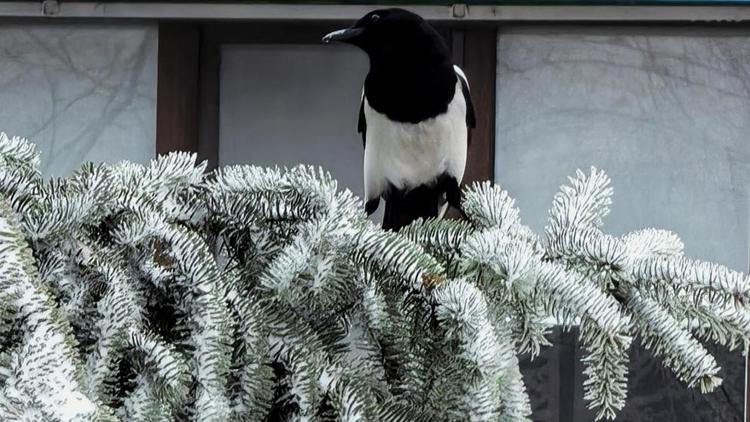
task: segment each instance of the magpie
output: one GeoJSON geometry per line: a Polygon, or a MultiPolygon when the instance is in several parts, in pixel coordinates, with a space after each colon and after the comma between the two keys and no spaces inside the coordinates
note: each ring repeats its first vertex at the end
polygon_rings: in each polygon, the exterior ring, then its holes
{"type": "Polygon", "coordinates": [[[364,143],[364,183],[365,209],[368,215],[377,210],[381,198],[386,201],[382,228],[396,231],[419,218],[442,217],[449,205],[461,211],[459,186],[464,174],[470,129],[475,127],[476,122],[467,79],[462,70],[452,62],[449,49],[440,34],[420,16],[402,9],[392,8],[372,11],[348,28],[332,32],[322,37],[325,43],[336,41],[351,44],[363,50],[369,56],[370,68],[365,78],[358,118],[358,129],[364,143]]]}

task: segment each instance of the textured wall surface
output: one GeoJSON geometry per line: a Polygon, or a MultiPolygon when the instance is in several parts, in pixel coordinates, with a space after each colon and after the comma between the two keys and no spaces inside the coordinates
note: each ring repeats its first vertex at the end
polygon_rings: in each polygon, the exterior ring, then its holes
{"type": "Polygon", "coordinates": [[[85,161],[108,162],[127,160],[145,162],[154,156],[157,52],[157,25],[35,24],[3,24],[0,28],[0,129],[10,134],[26,137],[36,142],[42,152],[43,171],[47,175],[65,175],[85,161]]]}
{"type": "MultiPolygon", "coordinates": [[[[649,226],[673,230],[683,238],[688,255],[722,263],[741,271],[747,270],[750,166],[750,31],[621,27],[557,28],[503,28],[498,39],[496,179],[516,198],[524,221],[539,232],[543,229],[552,197],[576,168],[588,169],[592,164],[607,171],[615,190],[612,211],[605,221],[605,229],[614,235],[649,226]]],[[[711,395],[703,396],[683,385],[645,350],[635,344],[631,352],[629,400],[617,421],[741,421],[744,409],[744,357],[712,347],[722,368],[723,386],[711,395]]],[[[545,350],[539,360],[525,364],[525,373],[537,421],[567,422],[593,420],[593,414],[584,408],[580,354],[575,335],[554,333],[555,347],[545,350]]]]}
{"type": "Polygon", "coordinates": [[[651,225],[680,233],[689,255],[722,263],[740,271],[747,269],[750,171],[750,31],[738,32],[693,29],[650,29],[625,27],[616,29],[600,28],[574,29],[520,29],[501,32],[498,44],[496,177],[518,201],[524,220],[536,229],[542,229],[553,194],[577,168],[588,169],[592,164],[607,171],[612,179],[615,193],[611,216],[606,219],[606,229],[615,235],[651,225]]]}

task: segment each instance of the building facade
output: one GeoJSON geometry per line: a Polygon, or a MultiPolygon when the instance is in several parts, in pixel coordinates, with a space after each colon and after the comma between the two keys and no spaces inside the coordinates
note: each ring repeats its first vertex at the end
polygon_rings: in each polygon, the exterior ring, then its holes
{"type": "MultiPolygon", "coordinates": [[[[410,8],[431,21],[443,35],[469,78],[478,121],[469,153],[466,182],[491,179],[505,187],[517,201],[524,222],[541,232],[554,193],[577,168],[602,167],[612,178],[616,197],[605,230],[618,235],[644,226],[668,229],[682,235],[687,254],[747,271],[750,245],[750,59],[750,9],[743,1],[511,2],[494,1],[332,2],[106,2],[48,1],[0,1],[0,130],[32,139],[41,147],[44,172],[50,176],[66,175],[83,161],[147,161],[157,154],[173,150],[195,151],[212,166],[245,163],[265,165],[308,163],[325,166],[349,189],[362,193],[362,147],[355,129],[361,86],[368,64],[363,52],[341,45],[322,45],[320,37],[385,4],[410,8]]],[[[629,401],[619,421],[744,421],[745,383],[744,357],[719,351],[725,383],[717,392],[704,397],[680,384],[642,349],[633,348],[629,401]]],[[[592,420],[582,396],[580,364],[574,333],[555,332],[555,346],[524,366],[536,420],[561,422],[592,420]]]]}

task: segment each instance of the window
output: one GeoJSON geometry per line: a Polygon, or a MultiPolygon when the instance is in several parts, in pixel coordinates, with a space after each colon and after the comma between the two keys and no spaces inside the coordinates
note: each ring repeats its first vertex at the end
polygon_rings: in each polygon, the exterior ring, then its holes
{"type": "MultiPolygon", "coordinates": [[[[617,235],[650,226],[672,230],[680,235],[689,256],[722,263],[741,272],[746,270],[749,238],[750,188],[750,52],[747,29],[636,27],[550,27],[530,26],[501,29],[497,41],[497,100],[495,178],[516,199],[524,221],[541,234],[554,193],[578,167],[586,171],[593,164],[609,173],[614,191],[612,211],[605,221],[605,231],[617,235]]],[[[739,420],[744,387],[744,358],[716,347],[711,350],[722,368],[723,389],[708,396],[697,395],[678,381],[635,341],[631,350],[629,399],[618,420],[739,420]]],[[[536,411],[544,421],[559,415],[561,421],[593,420],[593,414],[584,408],[580,359],[583,353],[569,334],[561,334],[557,347],[543,351],[541,362],[529,365],[530,390],[540,397],[536,411]]]]}
{"type": "Polygon", "coordinates": [[[368,68],[366,54],[344,45],[269,44],[228,44],[221,47],[219,130],[219,164],[255,164],[265,166],[294,166],[301,163],[323,166],[346,187],[361,197],[363,190],[362,160],[363,148],[356,127],[363,80],[368,68]]]}
{"type": "Polygon", "coordinates": [[[42,155],[41,170],[45,176],[64,176],[80,166],[82,161],[107,162],[127,160],[143,163],[154,157],[156,115],[157,27],[149,24],[121,25],[54,23],[26,23],[3,24],[0,30],[0,118],[4,125],[0,129],[10,135],[27,137],[37,145],[42,155]]]}

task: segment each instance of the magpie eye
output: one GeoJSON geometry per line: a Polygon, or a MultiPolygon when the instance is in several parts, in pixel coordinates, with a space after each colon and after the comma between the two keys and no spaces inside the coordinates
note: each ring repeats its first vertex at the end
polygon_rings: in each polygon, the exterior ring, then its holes
{"type": "Polygon", "coordinates": [[[381,17],[377,14],[373,14],[371,17],[371,22],[377,22],[380,18],[381,17]]]}

